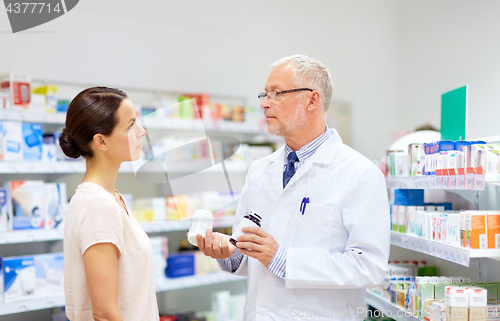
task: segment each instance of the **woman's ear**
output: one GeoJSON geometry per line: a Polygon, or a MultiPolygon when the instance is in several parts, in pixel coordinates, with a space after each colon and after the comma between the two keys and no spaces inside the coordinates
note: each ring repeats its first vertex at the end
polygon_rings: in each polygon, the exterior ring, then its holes
{"type": "Polygon", "coordinates": [[[105,136],[101,134],[95,134],[92,141],[93,144],[96,149],[104,152],[108,150],[108,146],[106,142],[105,136]]]}

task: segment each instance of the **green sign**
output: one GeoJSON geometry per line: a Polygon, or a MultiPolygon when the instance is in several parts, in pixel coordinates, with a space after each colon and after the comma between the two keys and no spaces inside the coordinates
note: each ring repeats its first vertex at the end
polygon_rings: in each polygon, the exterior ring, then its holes
{"type": "Polygon", "coordinates": [[[442,95],[441,106],[441,140],[467,140],[467,106],[468,86],[466,86],[453,90],[442,95]]]}

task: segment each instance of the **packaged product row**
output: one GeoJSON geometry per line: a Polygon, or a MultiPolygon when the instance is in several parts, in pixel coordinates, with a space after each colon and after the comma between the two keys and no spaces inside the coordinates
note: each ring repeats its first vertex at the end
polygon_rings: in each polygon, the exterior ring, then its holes
{"type": "MultiPolygon", "coordinates": [[[[225,160],[246,166],[253,160],[272,153],[273,149],[269,146],[251,146],[247,144],[224,144],[219,140],[196,137],[187,138],[176,136],[167,136],[152,140],[152,145],[144,144],[141,152],[140,163],[150,159],[154,162],[163,162],[168,165],[167,170],[187,169],[200,170],[200,165],[204,169],[225,160]]],[[[76,161],[64,155],[59,144],[59,137],[62,132],[47,132],[41,123],[25,123],[17,121],[0,121],[0,161],[13,163],[28,162],[43,162],[76,161]]]]}
{"type": "MultiPolygon", "coordinates": [[[[165,119],[201,119],[208,122],[215,123],[226,121],[241,123],[250,123],[260,127],[264,125],[263,111],[257,106],[245,106],[241,104],[212,102],[209,94],[201,93],[199,94],[182,94],[165,99],[159,99],[156,103],[149,105],[141,105],[136,102],[136,113],[138,117],[152,115],[156,118],[165,119]]],[[[58,92],[58,86],[52,85],[45,85],[37,87],[32,87],[32,77],[28,74],[7,72],[0,74],[0,110],[15,110],[44,113],[66,113],[73,97],[61,96],[58,92]]]]}
{"type": "Polygon", "coordinates": [[[391,227],[393,231],[407,234],[442,243],[447,243],[474,249],[500,248],[500,211],[490,211],[470,210],[452,211],[452,203],[424,203],[424,190],[395,189],[391,195],[392,202],[391,207],[391,227]]]}
{"type": "MultiPolygon", "coordinates": [[[[68,205],[67,188],[65,183],[48,183],[38,180],[26,180],[24,181],[10,181],[5,184],[5,188],[0,188],[0,233],[16,230],[37,229],[49,229],[62,228],[68,205]]],[[[190,219],[193,212],[199,208],[211,209],[215,218],[221,218],[234,215],[236,208],[232,197],[238,197],[239,193],[235,192],[231,194],[227,192],[209,191],[205,192],[164,197],[134,198],[132,194],[123,195],[138,222],[167,221],[176,221],[190,219]]]]}
{"type": "MultiPolygon", "coordinates": [[[[499,290],[500,282],[471,282],[470,278],[455,276],[414,276],[408,275],[408,264],[389,264],[388,273],[382,285],[373,290],[411,315],[424,320],[500,320],[499,290]],[[459,314],[456,308],[462,308],[459,314]]],[[[429,275],[423,272],[419,269],[418,275],[429,275]]]]}
{"type": "Polygon", "coordinates": [[[472,174],[481,175],[485,173],[491,173],[496,174],[500,173],[500,163],[499,159],[500,145],[497,143],[487,143],[483,141],[436,141],[438,142],[419,144],[408,144],[408,151],[387,151],[385,163],[386,171],[387,176],[397,176],[401,177],[412,176],[424,176],[428,175],[449,176],[454,181],[446,183],[449,185],[461,185],[461,182],[455,181],[455,176],[463,176],[472,174]]]}
{"type": "Polygon", "coordinates": [[[64,182],[58,183],[47,183],[37,180],[30,181],[10,181],[5,184],[5,188],[0,188],[0,234],[12,230],[35,229],[50,229],[61,228],[68,204],[66,184],[64,182]]]}
{"type": "MultiPolygon", "coordinates": [[[[12,302],[35,299],[60,295],[64,295],[64,260],[63,253],[48,253],[44,254],[10,257],[0,257],[0,302],[12,302]]],[[[193,275],[200,275],[221,270],[216,260],[206,256],[199,250],[182,245],[178,249],[179,253],[169,254],[168,247],[168,240],[166,236],[150,237],[152,248],[152,256],[155,282],[160,288],[165,280],[175,278],[193,275]]]]}
{"type": "Polygon", "coordinates": [[[138,222],[165,221],[173,221],[190,219],[195,210],[201,208],[210,209],[213,214],[214,218],[221,218],[227,216],[234,216],[236,209],[236,203],[232,200],[238,198],[241,193],[235,192],[231,194],[227,192],[208,191],[200,193],[194,193],[187,195],[180,195],[164,197],[142,198],[135,198],[130,194],[124,194],[128,204],[134,204],[130,206],[134,215],[138,222]]]}

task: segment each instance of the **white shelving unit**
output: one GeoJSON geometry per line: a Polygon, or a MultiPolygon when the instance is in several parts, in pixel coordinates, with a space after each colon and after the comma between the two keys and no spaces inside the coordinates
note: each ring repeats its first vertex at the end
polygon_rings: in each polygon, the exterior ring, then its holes
{"type": "MultiPolygon", "coordinates": [[[[240,281],[245,279],[244,277],[236,276],[223,272],[214,272],[201,275],[197,275],[171,279],[164,279],[160,281],[156,281],[156,292],[163,292],[209,285],[240,281]]],[[[55,296],[41,299],[37,299],[7,303],[0,303],[0,315],[6,315],[39,310],[57,307],[61,307],[65,305],[65,300],[64,296],[55,296]]]]}
{"type": "MultiPolygon", "coordinates": [[[[235,133],[244,133],[253,134],[266,133],[265,128],[257,126],[254,124],[246,122],[240,122],[226,121],[222,120],[217,122],[208,122],[199,120],[195,120],[175,118],[148,118],[146,125],[147,125],[147,129],[163,129],[170,130],[193,131],[209,131],[235,133]]],[[[19,111],[2,111],[1,119],[6,120],[26,122],[50,124],[57,124],[64,125],[66,120],[66,113],[60,113],[33,112],[19,111]]]]}
{"type": "MultiPolygon", "coordinates": [[[[223,142],[228,141],[227,137],[237,137],[241,140],[247,140],[259,135],[261,141],[268,136],[264,123],[222,121],[214,122],[210,121],[161,118],[141,118],[137,121],[146,128],[155,137],[162,135],[210,136],[223,142]]],[[[17,175],[23,175],[18,179],[29,179],[30,175],[39,177],[41,173],[47,175],[37,179],[65,181],[72,182],[77,179],[75,175],[70,175],[66,178],[66,174],[80,174],[85,172],[85,162],[81,160],[76,161],[42,162],[0,162],[0,176],[7,175],[8,180],[15,179],[17,175]]],[[[52,230],[32,230],[12,231],[5,233],[0,233],[0,247],[15,244],[23,244],[24,249],[32,247],[29,243],[39,243],[48,242],[37,247],[45,246],[47,251],[51,252],[53,246],[57,247],[62,244],[57,242],[63,240],[64,232],[61,228],[52,230]]],[[[227,284],[245,280],[239,277],[222,272],[172,279],[162,280],[155,285],[158,293],[217,284],[227,284]]],[[[44,124],[44,128],[54,132],[65,125],[66,113],[51,113],[27,111],[9,111],[3,110],[0,115],[0,120],[8,120],[44,124]]],[[[0,316],[64,306],[64,296],[53,297],[12,303],[0,303],[0,316]]],[[[167,172],[162,162],[151,162],[146,166],[141,168],[141,173],[159,174],[163,173],[174,174],[173,177],[191,173],[197,167],[196,163],[169,164],[167,172]]],[[[184,221],[156,221],[141,224],[146,233],[151,234],[189,230],[190,220],[184,221]]],[[[149,104],[155,99],[163,95],[169,96],[173,93],[152,90],[132,89],[127,94],[141,99],[131,99],[136,103],[144,103],[149,104]]],[[[228,173],[235,173],[237,177],[245,175],[247,168],[246,162],[226,161],[222,164],[228,173]]],[[[82,84],[77,84],[50,82],[57,84],[63,92],[63,96],[72,97],[82,89],[89,86],[82,84]]],[[[234,217],[215,218],[214,227],[231,227],[234,221],[234,217]]],[[[120,167],[119,174],[135,174],[133,163],[127,162],[120,167]]],[[[215,97],[227,103],[236,102],[246,104],[240,97],[222,97],[215,97]]],[[[217,168],[212,167],[202,171],[212,179],[214,174],[219,172],[217,168]]],[[[130,183],[130,175],[124,175],[122,181],[130,183]]],[[[161,190],[153,190],[152,196],[156,193],[163,195],[165,191],[161,190]]],[[[240,284],[227,286],[232,288],[240,284]]],[[[199,193],[199,186],[194,191],[199,193]]],[[[138,192],[143,197],[144,191],[138,192]]]]}
{"type": "Polygon", "coordinates": [[[445,260],[449,261],[468,267],[471,258],[488,258],[498,260],[500,260],[500,249],[474,249],[466,248],[456,245],[438,242],[402,233],[391,231],[391,244],[403,248],[426,254],[445,260]]]}
{"type": "MultiPolygon", "coordinates": [[[[391,231],[391,245],[434,257],[440,260],[455,263],[453,264],[444,264],[450,276],[466,272],[473,274],[478,281],[491,281],[487,278],[499,278],[500,249],[471,249],[452,244],[438,242],[407,234],[391,231]]],[[[500,191],[499,187],[500,174],[486,174],[484,178],[485,183],[483,190],[449,189],[436,189],[437,183],[436,176],[406,177],[386,177],[387,189],[424,189],[431,193],[439,190],[453,193],[451,194],[441,193],[446,198],[458,195],[467,201],[476,209],[487,210],[500,209],[500,191]]],[[[398,321],[415,321],[420,320],[403,309],[387,300],[382,295],[367,289],[365,303],[379,310],[386,315],[398,321]]],[[[440,268],[439,263],[435,263],[440,268]]]]}
{"type": "MultiPolygon", "coordinates": [[[[0,174],[54,174],[58,173],[63,174],[80,173],[84,173],[86,169],[84,161],[77,160],[73,161],[45,162],[22,162],[18,163],[12,162],[0,162],[0,174]]],[[[246,173],[246,166],[244,162],[226,161],[225,165],[228,172],[241,173],[246,173]]],[[[184,164],[180,163],[173,166],[168,166],[174,168],[174,170],[168,172],[181,173],[190,172],[195,164],[185,163],[184,164]]],[[[157,173],[166,172],[162,162],[151,162],[145,171],[151,173],[157,173]]],[[[131,162],[124,162],[120,168],[119,173],[134,173],[134,169],[131,162]]],[[[216,172],[216,170],[212,167],[205,170],[205,172],[216,172]]]]}
{"type": "MultiPolygon", "coordinates": [[[[386,182],[387,188],[392,189],[437,189],[437,180],[435,175],[428,175],[426,176],[418,176],[402,177],[392,176],[386,178],[386,182]]],[[[500,174],[485,174],[484,179],[486,183],[496,182],[500,182],[500,174]]],[[[441,190],[458,191],[472,191],[485,190],[483,189],[452,189],[444,188],[441,190]]]]}
{"type": "MultiPolygon", "coordinates": [[[[64,233],[63,229],[41,229],[39,230],[24,230],[12,231],[5,233],[0,233],[0,245],[3,244],[30,243],[35,242],[58,241],[63,240],[64,233]]],[[[189,229],[191,222],[189,219],[184,221],[159,221],[140,223],[146,233],[155,233],[181,231],[189,229]]],[[[214,228],[225,227],[232,227],[234,220],[234,216],[227,216],[229,217],[215,218],[214,223],[214,228]]]]}

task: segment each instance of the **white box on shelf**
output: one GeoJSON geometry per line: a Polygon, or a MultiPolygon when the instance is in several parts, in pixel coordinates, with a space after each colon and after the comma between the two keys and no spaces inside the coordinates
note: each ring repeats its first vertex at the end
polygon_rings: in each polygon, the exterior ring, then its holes
{"type": "Polygon", "coordinates": [[[8,104],[11,109],[25,110],[30,107],[31,97],[31,76],[27,74],[9,72],[0,74],[0,91],[2,92],[2,96],[7,96],[8,104]]]}
{"type": "Polygon", "coordinates": [[[44,183],[45,209],[45,228],[50,229],[57,228],[63,221],[65,209],[64,203],[66,202],[65,198],[61,198],[61,194],[60,190],[63,190],[63,193],[66,194],[65,187],[66,183],[44,183]]]}
{"type": "Polygon", "coordinates": [[[9,181],[6,186],[8,203],[8,212],[11,219],[10,225],[12,230],[23,229],[39,229],[44,227],[45,215],[45,200],[44,181],[9,181]]]}
{"type": "Polygon", "coordinates": [[[40,298],[59,295],[64,295],[64,262],[63,253],[48,253],[46,254],[40,254],[34,256],[36,282],[35,291],[35,297],[40,298]]]}
{"type": "Polygon", "coordinates": [[[22,162],[23,158],[22,145],[23,145],[22,138],[22,123],[17,121],[2,121],[3,139],[3,144],[2,142],[3,150],[3,160],[10,162],[22,162]]]}
{"type": "Polygon", "coordinates": [[[29,299],[34,297],[36,284],[36,274],[35,261],[33,256],[23,256],[19,257],[12,257],[4,258],[4,302],[14,302],[29,299]]]}
{"type": "Polygon", "coordinates": [[[7,200],[8,202],[7,192],[4,188],[0,188],[0,233],[4,233],[8,231],[9,229],[9,218],[7,200]]]}

